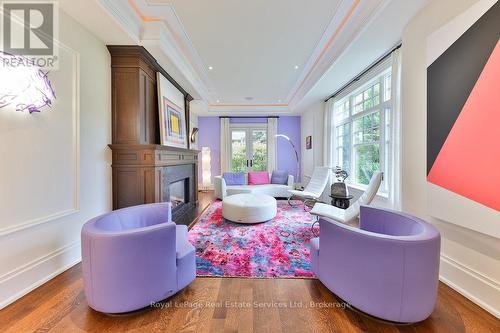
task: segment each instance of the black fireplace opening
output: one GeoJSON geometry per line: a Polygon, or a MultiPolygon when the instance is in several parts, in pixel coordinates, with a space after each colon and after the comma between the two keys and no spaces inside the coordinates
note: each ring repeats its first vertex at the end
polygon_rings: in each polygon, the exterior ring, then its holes
{"type": "Polygon", "coordinates": [[[164,168],[162,173],[163,177],[162,202],[172,202],[172,217],[175,223],[188,224],[192,221],[191,213],[196,204],[195,199],[195,168],[193,164],[187,164],[185,165],[181,165],[165,167],[164,168]]]}
{"type": "Polygon", "coordinates": [[[169,183],[170,201],[172,204],[172,208],[175,209],[179,206],[185,204],[189,202],[189,197],[187,194],[189,193],[188,178],[180,180],[169,183]]]}

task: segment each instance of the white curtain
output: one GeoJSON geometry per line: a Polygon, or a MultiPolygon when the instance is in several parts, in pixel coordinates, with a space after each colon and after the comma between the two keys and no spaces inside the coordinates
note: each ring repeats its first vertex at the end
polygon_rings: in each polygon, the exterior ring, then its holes
{"type": "Polygon", "coordinates": [[[277,134],[277,130],[278,118],[268,118],[267,128],[268,140],[268,147],[267,145],[268,152],[267,156],[268,160],[268,171],[273,172],[271,171],[276,170],[277,164],[277,146],[276,142],[277,140],[276,136],[277,134]]]}
{"type": "Polygon", "coordinates": [[[391,109],[392,123],[391,135],[392,143],[391,151],[392,167],[389,171],[391,180],[390,189],[390,203],[393,209],[397,210],[401,210],[401,139],[402,141],[401,132],[401,49],[396,49],[391,56],[392,65],[391,84],[391,99],[392,105],[391,109]]]}
{"type": "Polygon", "coordinates": [[[230,171],[231,149],[230,151],[231,137],[229,123],[229,118],[225,117],[220,118],[220,153],[221,173],[225,172],[230,171]]]}
{"type": "MultiPolygon", "coordinates": [[[[332,98],[325,103],[324,120],[323,143],[323,166],[334,167],[334,151],[333,147],[334,129],[334,114],[333,110],[334,104],[336,100],[332,98]]],[[[333,180],[332,172],[330,176],[324,191],[321,198],[322,202],[330,202],[330,190],[333,180]]]]}

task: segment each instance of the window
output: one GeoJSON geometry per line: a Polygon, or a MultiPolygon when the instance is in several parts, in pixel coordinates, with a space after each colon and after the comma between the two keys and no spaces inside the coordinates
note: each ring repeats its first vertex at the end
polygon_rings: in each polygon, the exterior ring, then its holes
{"type": "Polygon", "coordinates": [[[231,159],[230,161],[231,171],[237,172],[260,171],[267,171],[267,126],[259,126],[254,124],[250,126],[243,126],[239,123],[238,126],[231,128],[231,159]]]}
{"type": "MultiPolygon", "coordinates": [[[[336,164],[340,166],[349,173],[348,182],[356,186],[364,187],[368,184],[374,172],[383,171],[387,176],[390,167],[391,123],[391,73],[390,68],[386,68],[383,72],[349,93],[336,102],[333,107],[334,117],[334,156],[336,164]]],[[[379,192],[387,193],[389,186],[385,176],[379,192]]]]}

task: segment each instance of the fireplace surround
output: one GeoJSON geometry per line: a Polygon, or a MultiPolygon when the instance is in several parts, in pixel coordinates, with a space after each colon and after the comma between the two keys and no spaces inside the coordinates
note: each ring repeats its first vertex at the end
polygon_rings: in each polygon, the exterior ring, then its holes
{"type": "Polygon", "coordinates": [[[197,202],[197,176],[198,150],[192,150],[188,139],[188,149],[160,145],[159,116],[158,110],[156,73],[160,71],[172,84],[171,89],[177,89],[184,97],[184,106],[186,114],[186,124],[185,133],[189,133],[189,102],[193,99],[157,62],[142,46],[107,46],[111,55],[112,85],[112,143],[110,147],[112,151],[113,189],[113,209],[117,209],[142,204],[174,201],[173,220],[179,224],[190,224],[197,202]]]}

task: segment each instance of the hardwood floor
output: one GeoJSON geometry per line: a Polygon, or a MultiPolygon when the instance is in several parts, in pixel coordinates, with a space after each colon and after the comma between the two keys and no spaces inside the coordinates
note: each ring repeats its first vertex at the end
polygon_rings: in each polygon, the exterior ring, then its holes
{"type": "MultiPolygon", "coordinates": [[[[4,309],[0,311],[0,332],[204,332],[409,332],[500,332],[500,321],[447,286],[440,282],[437,306],[431,317],[420,323],[409,325],[396,325],[377,320],[348,308],[316,279],[252,279],[230,278],[198,278],[188,287],[170,299],[143,310],[123,315],[108,315],[97,312],[88,307],[84,296],[81,268],[78,264],[4,309]],[[317,306],[311,308],[311,302],[317,306]]],[[[209,193],[204,199],[210,203],[211,197],[209,193]]]]}

